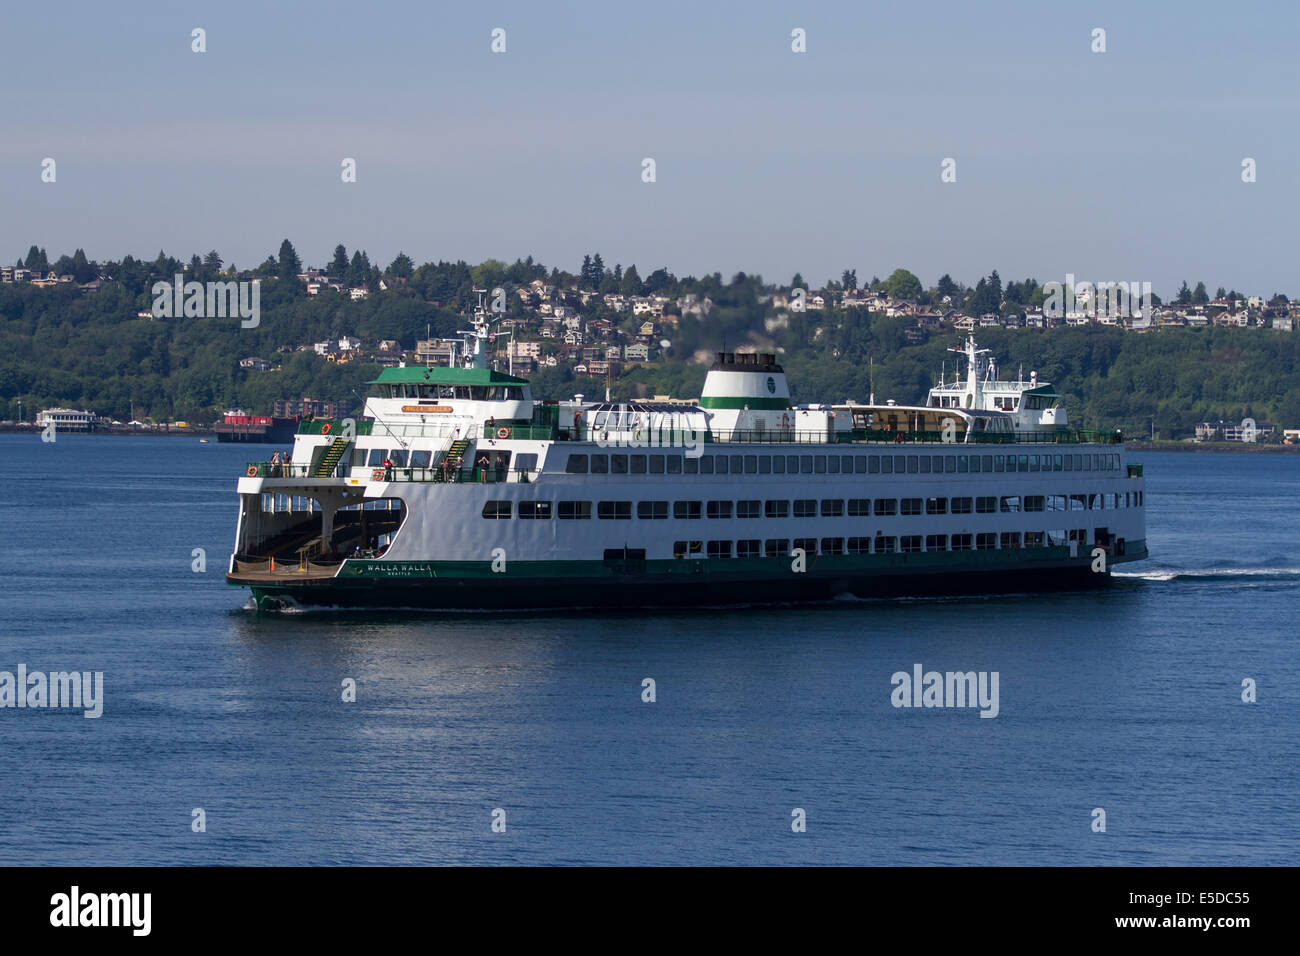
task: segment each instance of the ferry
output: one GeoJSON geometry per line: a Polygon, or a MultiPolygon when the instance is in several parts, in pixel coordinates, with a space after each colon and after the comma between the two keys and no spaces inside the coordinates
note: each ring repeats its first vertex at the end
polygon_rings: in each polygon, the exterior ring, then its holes
{"type": "Polygon", "coordinates": [[[1104,586],[1116,565],[1146,559],[1143,465],[1129,460],[1121,433],[1072,428],[1060,395],[1047,381],[999,381],[995,364],[971,337],[961,347],[956,377],[941,374],[924,404],[794,404],[776,355],[724,352],[711,364],[698,402],[538,401],[526,380],[488,366],[489,319],[480,306],[464,336],[463,359],[446,366],[383,369],[358,419],[301,421],[285,459],[250,462],[238,482],[238,524],[226,582],[249,589],[258,609],[303,607],[471,609],[722,606],[925,595],[981,595],[1104,586]]]}

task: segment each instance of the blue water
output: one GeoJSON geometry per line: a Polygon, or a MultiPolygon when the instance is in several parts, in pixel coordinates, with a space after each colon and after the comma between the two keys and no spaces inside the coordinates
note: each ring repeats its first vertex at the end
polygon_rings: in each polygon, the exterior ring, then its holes
{"type": "Polygon", "coordinates": [[[0,669],[103,671],[104,715],[91,721],[78,711],[0,709],[0,864],[331,864],[398,863],[1248,864],[1300,862],[1300,774],[1296,748],[1300,678],[1295,619],[1300,593],[1300,511],[1295,505],[1300,456],[1145,453],[1151,562],[1129,567],[1119,585],[1102,593],[846,603],[830,607],[623,614],[257,614],[221,578],[235,529],[235,485],[250,449],[186,439],[0,436],[0,669]],[[1000,716],[982,720],[974,709],[894,709],[890,676],[917,663],[928,669],[1000,672],[1000,716]],[[1241,702],[1242,679],[1257,681],[1258,703],[1241,702]],[[791,832],[792,808],[806,810],[807,832],[791,832]],[[340,700],[345,677],[358,681],[356,703],[340,700]],[[1106,810],[1106,833],[1090,831],[1093,808],[1106,810]],[[657,702],[641,702],[644,677],[656,680],[657,702]],[[192,571],[192,549],[206,548],[206,573],[192,571]],[[506,833],[491,832],[493,809],[506,811],[506,833]],[[191,831],[193,809],[205,810],[207,832],[191,831]]]}

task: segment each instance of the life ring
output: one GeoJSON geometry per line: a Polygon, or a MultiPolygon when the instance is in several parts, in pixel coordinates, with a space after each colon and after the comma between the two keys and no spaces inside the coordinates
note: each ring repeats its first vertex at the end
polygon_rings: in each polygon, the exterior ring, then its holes
{"type": "Polygon", "coordinates": [[[332,427],[330,423],[326,422],[321,427],[321,434],[326,435],[330,433],[332,427]]]}
{"type": "Polygon", "coordinates": [[[380,481],[385,480],[385,469],[374,469],[370,478],[374,481],[380,481]]]}
{"type": "Polygon", "coordinates": [[[506,439],[510,437],[511,433],[511,429],[507,427],[502,427],[497,430],[496,435],[498,439],[506,439]]]}
{"type": "Polygon", "coordinates": [[[248,468],[246,473],[248,477],[256,477],[259,472],[258,466],[254,465],[250,465],[248,468]]]}

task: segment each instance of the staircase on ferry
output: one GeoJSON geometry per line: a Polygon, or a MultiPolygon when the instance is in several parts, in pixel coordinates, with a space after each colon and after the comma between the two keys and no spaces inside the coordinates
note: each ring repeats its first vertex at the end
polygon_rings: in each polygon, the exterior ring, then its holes
{"type": "Polygon", "coordinates": [[[446,480],[454,481],[462,465],[463,459],[471,444],[470,439],[459,439],[452,444],[442,460],[446,467],[440,470],[446,476],[446,480]]]}
{"type": "Polygon", "coordinates": [[[334,439],[313,472],[313,477],[324,478],[332,476],[340,460],[350,443],[348,439],[340,437],[334,439]]]}

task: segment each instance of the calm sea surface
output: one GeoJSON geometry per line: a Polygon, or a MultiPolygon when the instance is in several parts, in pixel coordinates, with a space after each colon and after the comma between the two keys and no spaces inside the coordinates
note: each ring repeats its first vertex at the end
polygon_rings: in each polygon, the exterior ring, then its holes
{"type": "Polygon", "coordinates": [[[222,577],[235,529],[237,477],[255,451],[192,439],[0,436],[0,669],[103,671],[103,717],[85,720],[80,711],[0,709],[0,864],[723,863],[920,864],[1294,864],[1299,862],[1300,548],[1300,456],[1138,452],[1146,468],[1150,562],[1128,567],[1118,585],[1102,593],[842,603],[827,607],[621,614],[254,613],[222,577]],[[920,663],[927,670],[998,671],[1000,715],[982,720],[975,709],[894,709],[890,676],[920,663]],[[792,809],[806,810],[807,832],[792,833],[792,809]],[[1106,833],[1091,832],[1093,808],[1106,810],[1106,833]],[[1257,682],[1258,703],[1242,702],[1243,679],[1257,682]],[[192,571],[193,548],[206,549],[206,573],[192,571]],[[357,681],[356,703],[340,700],[345,678],[357,681]],[[645,677],[656,681],[657,702],[641,702],[645,677]],[[505,810],[506,833],[491,832],[493,809],[505,810]],[[194,809],[204,809],[206,833],[191,830],[194,809]]]}

